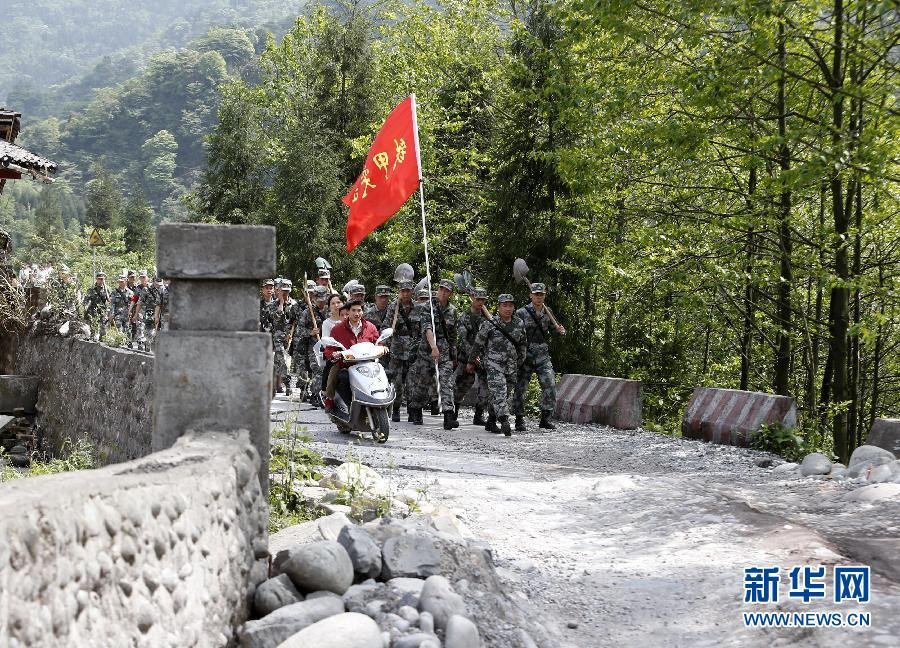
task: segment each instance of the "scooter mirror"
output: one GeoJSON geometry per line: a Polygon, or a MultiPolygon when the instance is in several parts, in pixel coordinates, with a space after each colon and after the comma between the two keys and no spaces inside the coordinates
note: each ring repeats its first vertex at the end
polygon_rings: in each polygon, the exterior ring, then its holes
{"type": "Polygon", "coordinates": [[[346,347],[334,338],[332,337],[322,337],[321,341],[324,347],[337,347],[342,350],[346,350],[346,347]]]}
{"type": "Polygon", "coordinates": [[[389,338],[393,335],[393,328],[389,327],[382,332],[377,340],[376,344],[379,344],[389,338]]]}

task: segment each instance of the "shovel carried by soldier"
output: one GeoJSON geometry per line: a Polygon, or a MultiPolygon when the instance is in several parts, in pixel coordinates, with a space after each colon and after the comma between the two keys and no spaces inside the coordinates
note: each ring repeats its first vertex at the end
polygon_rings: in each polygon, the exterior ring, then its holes
{"type": "MultiPolygon", "coordinates": [[[[533,285],[528,277],[530,270],[525,260],[521,258],[517,258],[513,264],[513,275],[516,282],[523,283],[531,290],[533,285]]],[[[559,334],[565,335],[565,329],[559,323],[550,307],[546,303],[542,305],[546,311],[547,315],[559,334]]]]}

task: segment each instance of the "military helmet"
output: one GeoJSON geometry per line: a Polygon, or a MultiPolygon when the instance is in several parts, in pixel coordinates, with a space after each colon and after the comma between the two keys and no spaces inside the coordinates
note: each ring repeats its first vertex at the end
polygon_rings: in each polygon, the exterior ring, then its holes
{"type": "Polygon", "coordinates": [[[319,278],[325,278],[330,279],[330,270],[327,268],[319,268],[317,272],[318,279],[319,278]]]}
{"type": "Polygon", "coordinates": [[[119,281],[125,281],[127,280],[127,276],[124,274],[120,274],[118,278],[119,281]]]}
{"type": "Polygon", "coordinates": [[[391,294],[391,290],[389,286],[385,285],[377,285],[375,291],[375,296],[388,296],[391,294]]]}
{"type": "Polygon", "coordinates": [[[324,300],[328,294],[328,289],[324,286],[316,286],[314,292],[316,299],[320,299],[324,300]]]}
{"type": "Polygon", "coordinates": [[[289,290],[288,291],[292,289],[292,281],[288,279],[282,279],[281,289],[285,290],[289,290]]]}
{"type": "Polygon", "coordinates": [[[547,292],[546,287],[544,283],[531,283],[530,286],[530,292],[533,294],[543,294],[547,292]]]}
{"type": "Polygon", "coordinates": [[[514,302],[513,294],[503,293],[498,296],[497,300],[498,304],[509,302],[514,302]]]}
{"type": "Polygon", "coordinates": [[[142,270],[139,274],[139,277],[148,277],[148,275],[146,271],[142,270]]]}
{"type": "Polygon", "coordinates": [[[486,289],[482,288],[474,288],[471,294],[472,298],[487,299],[488,295],[486,289]]]}
{"type": "Polygon", "coordinates": [[[409,280],[399,281],[398,290],[414,290],[414,285],[413,281],[409,280]]]}
{"type": "Polygon", "coordinates": [[[270,278],[270,279],[265,280],[262,284],[264,286],[274,286],[275,284],[275,280],[270,278]]]}
{"type": "Polygon", "coordinates": [[[348,293],[352,295],[355,294],[362,294],[366,293],[366,287],[362,284],[358,282],[349,287],[348,293]]]}
{"type": "Polygon", "coordinates": [[[135,277],[136,275],[134,271],[132,270],[130,271],[128,271],[127,274],[126,279],[131,277],[135,277]]]}
{"type": "Polygon", "coordinates": [[[306,291],[315,291],[317,284],[312,280],[307,278],[306,283],[306,291]]]}
{"type": "Polygon", "coordinates": [[[438,287],[442,287],[448,290],[452,293],[455,289],[455,285],[452,280],[446,279],[441,279],[438,284],[438,287]]]}
{"type": "Polygon", "coordinates": [[[420,299],[429,297],[429,292],[427,288],[420,288],[416,293],[416,299],[420,299]]]}
{"type": "Polygon", "coordinates": [[[104,278],[104,280],[106,276],[104,272],[98,272],[97,274],[96,272],[95,278],[104,278]]]}

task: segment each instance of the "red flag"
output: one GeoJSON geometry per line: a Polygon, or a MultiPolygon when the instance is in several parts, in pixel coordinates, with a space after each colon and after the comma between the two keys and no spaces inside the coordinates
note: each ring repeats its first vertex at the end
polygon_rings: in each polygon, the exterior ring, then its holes
{"type": "Polygon", "coordinates": [[[399,211],[402,206],[417,188],[421,176],[419,159],[414,97],[408,97],[391,112],[372,144],[361,175],[341,200],[350,208],[346,231],[348,252],[352,251],[365,237],[399,211]]]}

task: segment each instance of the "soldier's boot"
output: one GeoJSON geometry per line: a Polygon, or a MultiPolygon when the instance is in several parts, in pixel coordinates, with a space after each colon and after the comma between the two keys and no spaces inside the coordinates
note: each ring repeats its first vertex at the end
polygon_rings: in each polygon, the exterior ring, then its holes
{"type": "Polygon", "coordinates": [[[501,430],[504,435],[508,437],[512,434],[511,428],[509,422],[509,416],[503,416],[498,418],[501,423],[501,430]]]}
{"type": "Polygon", "coordinates": [[[541,411],[541,418],[539,424],[540,428],[552,430],[556,429],[556,426],[550,421],[551,413],[550,411],[541,411]]]}
{"type": "Polygon", "coordinates": [[[438,408],[438,404],[436,400],[430,403],[430,411],[431,415],[440,415],[441,413],[440,409],[438,408]]]}
{"type": "Polygon", "coordinates": [[[291,396],[293,392],[291,385],[291,376],[287,374],[284,378],[285,393],[287,396],[291,396]]]}
{"type": "Polygon", "coordinates": [[[407,422],[414,423],[415,421],[414,408],[413,408],[408,405],[407,406],[407,411],[408,415],[407,418],[407,422]]]}
{"type": "Polygon", "coordinates": [[[476,406],[474,412],[473,425],[480,426],[484,426],[486,422],[484,418],[484,412],[483,407],[476,406]]]}
{"type": "Polygon", "coordinates": [[[489,432],[497,434],[500,433],[500,429],[496,426],[497,420],[496,416],[491,412],[485,425],[485,430],[489,432]]]}
{"type": "Polygon", "coordinates": [[[454,409],[454,419],[457,423],[455,427],[459,427],[458,418],[458,417],[460,406],[457,404],[454,409]]]}
{"type": "Polygon", "coordinates": [[[410,409],[412,421],[415,425],[423,425],[422,408],[412,408],[410,409]]]}
{"type": "Polygon", "coordinates": [[[446,430],[451,430],[457,427],[459,427],[459,423],[455,419],[454,412],[446,409],[443,413],[444,422],[443,420],[443,428],[446,430]]]}
{"type": "Polygon", "coordinates": [[[518,432],[522,432],[526,431],[526,427],[525,420],[523,415],[516,415],[515,420],[515,430],[518,432]]]}
{"type": "Polygon", "coordinates": [[[400,409],[401,405],[399,400],[395,400],[393,404],[392,411],[392,422],[400,422],[400,409]]]}

